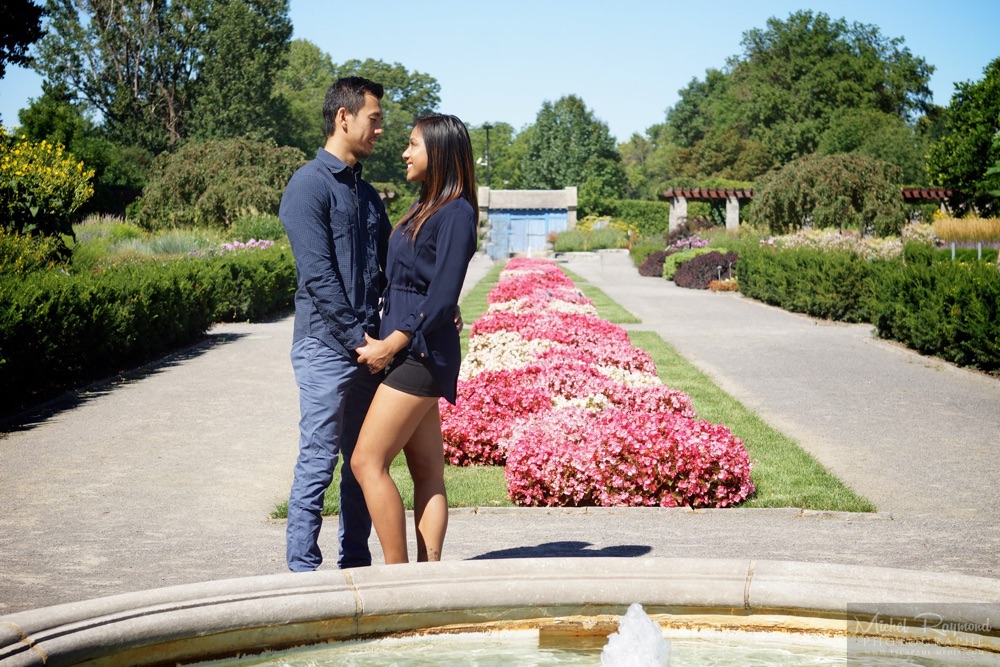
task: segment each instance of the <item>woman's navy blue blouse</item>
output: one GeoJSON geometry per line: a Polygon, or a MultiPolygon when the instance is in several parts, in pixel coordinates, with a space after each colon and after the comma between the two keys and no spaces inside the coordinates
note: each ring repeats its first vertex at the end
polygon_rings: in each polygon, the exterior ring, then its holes
{"type": "Polygon", "coordinates": [[[455,404],[458,373],[461,360],[459,335],[454,325],[454,315],[469,263],[477,248],[476,212],[467,200],[460,198],[446,204],[423,224],[415,240],[405,231],[409,223],[394,231],[389,240],[387,267],[388,287],[384,296],[380,335],[383,339],[396,330],[412,334],[407,349],[408,356],[426,365],[437,379],[443,398],[455,404]]]}

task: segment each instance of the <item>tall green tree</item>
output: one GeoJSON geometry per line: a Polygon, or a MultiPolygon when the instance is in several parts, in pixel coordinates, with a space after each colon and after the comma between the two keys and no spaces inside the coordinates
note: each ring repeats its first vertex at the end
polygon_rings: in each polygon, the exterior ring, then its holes
{"type": "Polygon", "coordinates": [[[580,208],[587,208],[603,198],[621,198],[625,191],[625,173],[613,139],[605,123],[597,119],[580,98],[570,94],[553,103],[546,101],[539,112],[528,144],[526,158],[521,167],[526,187],[540,189],[559,189],[570,186],[579,187],[580,208]]]}
{"type": "Polygon", "coordinates": [[[191,137],[196,131],[200,138],[273,133],[269,85],[274,72],[283,65],[283,56],[291,31],[286,0],[47,0],[48,32],[39,44],[34,67],[52,83],[61,83],[77,93],[100,114],[112,140],[124,145],[142,146],[155,154],[191,137]]]}
{"type": "Polygon", "coordinates": [[[932,182],[936,185],[956,189],[959,193],[950,204],[961,213],[973,208],[983,215],[995,215],[1000,213],[1000,203],[993,192],[1000,189],[1000,171],[992,170],[1000,161],[1000,57],[985,67],[983,80],[957,84],[948,109],[945,135],[931,147],[927,162],[927,168],[932,182]]]}
{"type": "Polygon", "coordinates": [[[322,114],[326,91],[336,78],[336,69],[331,57],[312,42],[304,39],[296,39],[291,42],[286,66],[277,72],[274,81],[274,94],[284,99],[287,109],[286,121],[279,129],[278,144],[297,147],[311,158],[317,149],[325,143],[324,123],[322,114]]]}
{"type": "Polygon", "coordinates": [[[288,0],[214,0],[203,20],[203,32],[199,41],[200,62],[198,68],[190,125],[192,138],[207,140],[242,137],[273,140],[289,112],[282,98],[273,95],[273,79],[286,64],[292,27],[288,14],[288,0]]]}
{"type": "Polygon", "coordinates": [[[41,21],[44,9],[30,0],[5,0],[0,7],[0,79],[4,78],[7,64],[26,65],[30,62],[27,52],[28,47],[42,37],[41,21]]]}
{"type": "Polygon", "coordinates": [[[853,142],[857,148],[891,161],[912,172],[912,153],[887,155],[889,138],[907,137],[907,147],[923,134],[919,129],[921,114],[934,113],[928,82],[933,68],[906,48],[901,38],[887,38],[874,26],[832,19],[825,14],[799,10],[784,20],[769,18],[765,29],[755,28],[744,33],[741,54],[728,59],[725,69],[710,69],[703,80],[694,79],[680,94],[680,101],[667,112],[667,140],[677,147],[669,164],[670,170],[682,178],[753,180],[774,167],[819,150],[825,134],[839,114],[842,123],[825,140],[829,143],[853,142]],[[880,114],[877,118],[897,118],[892,124],[883,121],[874,132],[872,127],[846,128],[843,122],[865,120],[871,126],[872,114],[850,115],[855,110],[880,114]]]}
{"type": "Polygon", "coordinates": [[[920,131],[918,126],[906,123],[899,116],[872,109],[853,109],[837,110],[831,117],[827,128],[820,137],[817,152],[822,155],[842,153],[860,153],[900,167],[904,183],[913,186],[927,185],[928,181],[925,165],[925,156],[930,144],[928,137],[920,131]]]}

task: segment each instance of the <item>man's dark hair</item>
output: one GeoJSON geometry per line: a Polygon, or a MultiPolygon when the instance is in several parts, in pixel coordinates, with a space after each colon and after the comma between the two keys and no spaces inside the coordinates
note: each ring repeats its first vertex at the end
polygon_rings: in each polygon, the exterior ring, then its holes
{"type": "Polygon", "coordinates": [[[334,134],[336,123],[336,114],[340,108],[344,108],[351,116],[356,115],[365,104],[365,94],[370,94],[381,100],[384,94],[384,89],[382,85],[362,77],[352,76],[339,79],[329,87],[324,101],[323,114],[325,123],[326,137],[334,134]]]}

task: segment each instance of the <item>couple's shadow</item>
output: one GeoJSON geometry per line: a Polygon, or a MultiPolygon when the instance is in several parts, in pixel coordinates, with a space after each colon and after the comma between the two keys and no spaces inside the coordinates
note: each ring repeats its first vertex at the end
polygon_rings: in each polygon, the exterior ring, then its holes
{"type": "Polygon", "coordinates": [[[493,551],[469,558],[468,560],[537,558],[572,557],[638,557],[648,554],[653,548],[646,545],[621,545],[606,547],[599,549],[592,549],[592,544],[579,541],[556,541],[533,546],[525,546],[493,551]]]}

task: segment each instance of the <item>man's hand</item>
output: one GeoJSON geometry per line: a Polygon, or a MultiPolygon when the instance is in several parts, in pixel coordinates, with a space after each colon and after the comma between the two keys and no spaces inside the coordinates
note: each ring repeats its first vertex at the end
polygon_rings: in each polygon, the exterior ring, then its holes
{"type": "Polygon", "coordinates": [[[464,325],[461,313],[460,306],[456,305],[455,309],[454,318],[454,322],[456,329],[460,334],[463,329],[464,325]]]}

